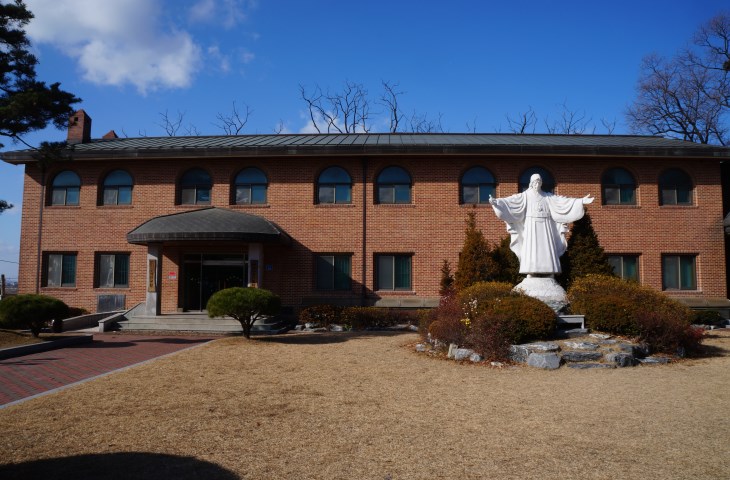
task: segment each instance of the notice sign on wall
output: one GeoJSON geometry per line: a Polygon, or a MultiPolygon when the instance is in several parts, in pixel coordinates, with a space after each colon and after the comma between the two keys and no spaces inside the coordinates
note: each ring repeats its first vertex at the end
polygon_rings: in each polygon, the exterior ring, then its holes
{"type": "Polygon", "coordinates": [[[147,291],[152,293],[156,292],[156,282],[157,264],[157,260],[153,259],[149,259],[148,266],[148,287],[147,291]]]}
{"type": "Polygon", "coordinates": [[[175,272],[169,272],[168,275],[168,280],[177,280],[177,273],[175,272]]]}

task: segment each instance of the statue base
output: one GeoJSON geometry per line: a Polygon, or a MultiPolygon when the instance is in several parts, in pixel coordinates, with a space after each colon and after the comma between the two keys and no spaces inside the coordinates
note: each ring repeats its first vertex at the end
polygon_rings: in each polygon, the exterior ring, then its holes
{"type": "Polygon", "coordinates": [[[529,276],[520,283],[514,287],[513,291],[518,291],[526,295],[537,299],[545,303],[557,313],[564,309],[569,304],[565,290],[557,283],[553,276],[539,277],[533,276],[529,276]]]}

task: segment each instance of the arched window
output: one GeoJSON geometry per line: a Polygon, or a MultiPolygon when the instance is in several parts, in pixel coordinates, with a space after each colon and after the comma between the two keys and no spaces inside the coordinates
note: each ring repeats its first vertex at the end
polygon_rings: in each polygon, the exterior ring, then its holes
{"type": "Polygon", "coordinates": [[[496,196],[496,182],[494,176],[484,167],[477,166],[471,168],[464,173],[461,180],[461,199],[463,204],[487,204],[490,196],[496,196]]]}
{"type": "Polygon", "coordinates": [[[317,187],[317,198],[319,203],[326,204],[348,204],[352,202],[351,197],[352,183],[350,175],[341,167],[334,166],[326,169],[319,175],[317,187]]]}
{"type": "Polygon", "coordinates": [[[52,183],[51,201],[51,205],[79,205],[80,184],[81,184],[79,176],[75,173],[67,170],[61,172],[56,175],[52,183]]]}
{"type": "Polygon", "coordinates": [[[235,204],[241,205],[252,204],[267,204],[267,195],[268,181],[266,176],[259,168],[249,167],[239,172],[235,178],[234,183],[235,204]]]}
{"type": "Polygon", "coordinates": [[[182,177],[180,181],[180,203],[184,205],[207,205],[211,203],[211,195],[212,182],[209,174],[200,168],[194,168],[187,171],[182,177]]]}
{"type": "Polygon", "coordinates": [[[530,178],[533,174],[540,174],[542,181],[542,190],[546,192],[553,193],[556,185],[553,176],[548,171],[543,168],[535,166],[529,168],[522,173],[519,178],[519,191],[522,192],[529,188],[530,178]]]}
{"type": "Polygon", "coordinates": [[[633,176],[626,170],[622,168],[612,168],[604,173],[601,180],[602,184],[603,200],[603,205],[636,205],[636,183],[633,176]]]}
{"type": "Polygon", "coordinates": [[[377,178],[376,184],[377,192],[377,202],[383,204],[407,204],[411,203],[411,178],[407,171],[400,167],[394,166],[390,166],[381,171],[377,178]]]}
{"type": "Polygon", "coordinates": [[[674,168],[664,171],[659,177],[660,205],[693,205],[693,184],[688,174],[682,170],[674,168]]]}
{"type": "Polygon", "coordinates": [[[132,201],[132,195],[133,181],[131,175],[127,172],[123,170],[114,170],[106,176],[103,183],[102,200],[102,205],[131,205],[132,201]]]}

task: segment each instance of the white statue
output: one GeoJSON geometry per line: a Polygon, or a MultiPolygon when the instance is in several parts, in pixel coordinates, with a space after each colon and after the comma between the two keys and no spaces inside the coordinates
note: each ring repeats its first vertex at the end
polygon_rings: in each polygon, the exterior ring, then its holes
{"type": "Polygon", "coordinates": [[[539,174],[531,175],[529,188],[524,192],[500,199],[488,197],[497,217],[506,222],[508,231],[511,236],[511,249],[518,257],[520,264],[520,273],[528,276],[539,275],[551,276],[561,272],[559,258],[565,252],[567,245],[565,234],[568,230],[567,224],[578,220],[584,216],[584,205],[592,203],[594,198],[589,195],[578,199],[565,197],[541,191],[542,180],[539,174]]]}

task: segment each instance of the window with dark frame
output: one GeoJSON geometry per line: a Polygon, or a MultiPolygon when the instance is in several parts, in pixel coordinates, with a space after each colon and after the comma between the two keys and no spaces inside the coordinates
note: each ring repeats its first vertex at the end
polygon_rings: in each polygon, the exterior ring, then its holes
{"type": "Polygon", "coordinates": [[[376,182],[376,193],[377,203],[384,204],[411,204],[411,190],[412,184],[411,177],[405,169],[395,166],[391,166],[382,170],[378,176],[376,182]]]}
{"type": "Polygon", "coordinates": [[[234,203],[238,205],[245,205],[252,204],[261,205],[267,203],[268,180],[266,176],[260,169],[253,167],[249,167],[238,173],[234,181],[234,203]]]}
{"type": "Polygon", "coordinates": [[[102,205],[131,205],[132,201],[132,195],[133,181],[131,175],[127,172],[123,170],[116,170],[109,173],[104,179],[102,193],[102,205]]]}
{"type": "Polygon", "coordinates": [[[603,200],[603,205],[636,205],[636,183],[633,176],[626,170],[622,168],[612,168],[604,173],[601,180],[602,184],[603,200]]]}
{"type": "Polygon", "coordinates": [[[67,170],[59,173],[53,179],[51,190],[51,205],[56,206],[75,206],[79,205],[80,191],[80,178],[76,173],[67,170]]]}
{"type": "Polygon", "coordinates": [[[351,197],[352,183],[351,178],[345,169],[337,166],[326,168],[319,176],[317,186],[317,201],[321,204],[350,204],[352,201],[351,197]]]}
{"type": "Polygon", "coordinates": [[[675,168],[664,171],[659,177],[659,181],[660,205],[683,205],[687,206],[693,204],[693,184],[688,174],[680,169],[675,168]]]}
{"type": "Polygon", "coordinates": [[[316,286],[317,290],[328,291],[347,291],[351,290],[351,259],[353,257],[349,254],[323,254],[316,256],[316,286]]]}
{"type": "Polygon", "coordinates": [[[696,255],[662,255],[662,268],[663,290],[697,290],[696,262],[696,255]]]}
{"type": "Polygon", "coordinates": [[[412,290],[412,255],[377,255],[375,264],[377,269],[376,277],[377,279],[376,290],[412,290]]]}
{"type": "Polygon", "coordinates": [[[212,183],[210,175],[202,169],[198,168],[194,168],[187,171],[182,177],[180,181],[180,204],[185,205],[209,205],[211,202],[211,195],[212,183]]]}
{"type": "Polygon", "coordinates": [[[125,288],[129,287],[129,265],[130,255],[127,253],[104,253],[102,254],[97,254],[97,286],[100,288],[125,288]]]}
{"type": "Polygon", "coordinates": [[[469,169],[464,173],[461,179],[461,200],[462,204],[487,204],[489,200],[489,196],[496,196],[496,180],[489,170],[481,166],[477,166],[469,169]]]}
{"type": "Polygon", "coordinates": [[[519,188],[519,192],[525,192],[529,187],[530,179],[533,174],[540,174],[542,181],[542,191],[550,193],[554,193],[556,185],[554,178],[547,170],[541,167],[534,166],[523,171],[518,180],[519,188]]]}
{"type": "Polygon", "coordinates": [[[608,255],[608,262],[612,267],[615,275],[625,280],[639,282],[639,259],[638,255],[608,255]]]}
{"type": "Polygon", "coordinates": [[[77,253],[48,253],[46,257],[47,266],[46,271],[46,279],[45,286],[50,287],[76,287],[76,273],[77,253]]]}

